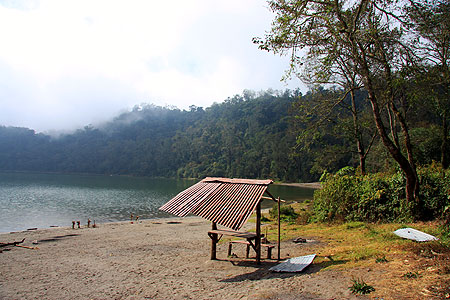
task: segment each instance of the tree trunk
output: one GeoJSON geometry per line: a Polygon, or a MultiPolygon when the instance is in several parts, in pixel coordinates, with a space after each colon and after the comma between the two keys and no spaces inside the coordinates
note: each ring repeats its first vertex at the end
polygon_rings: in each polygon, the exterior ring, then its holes
{"type": "Polygon", "coordinates": [[[365,165],[366,159],[365,155],[360,153],[359,156],[360,164],[359,162],[360,166],[361,175],[366,175],[366,170],[365,165]]]}
{"type": "MultiPolygon", "coordinates": [[[[381,62],[383,66],[387,84],[388,100],[388,113],[394,112],[395,116],[389,115],[391,132],[393,141],[390,139],[383,122],[374,88],[370,74],[370,70],[366,61],[364,65],[365,80],[370,100],[377,129],[384,145],[388,150],[390,154],[397,162],[404,173],[406,178],[405,196],[408,203],[413,205],[412,211],[414,219],[422,219],[422,211],[418,195],[419,191],[419,182],[413,158],[408,129],[405,118],[397,109],[394,103],[394,97],[393,79],[391,71],[391,67],[388,61],[384,47],[380,43],[381,62]],[[407,151],[408,159],[402,154],[395,129],[395,120],[399,121],[402,130],[405,136],[405,146],[407,151]]],[[[375,34],[378,40],[378,31],[375,34]]]]}
{"type": "Polygon", "coordinates": [[[350,93],[351,93],[351,97],[352,111],[353,120],[354,136],[356,141],[359,160],[360,171],[362,175],[366,175],[366,166],[365,168],[366,155],[363,143],[362,142],[362,137],[358,121],[357,108],[356,110],[355,94],[353,88],[350,93]]]}
{"type": "Polygon", "coordinates": [[[419,179],[417,174],[416,167],[413,155],[410,137],[407,123],[404,116],[398,111],[393,102],[392,101],[390,106],[392,110],[395,114],[400,123],[400,125],[404,135],[404,141],[409,163],[412,169],[413,173],[415,177],[414,194],[414,199],[416,202],[419,218],[422,218],[421,213],[422,209],[421,208],[421,203],[419,197],[420,188],[419,179]]]}
{"type": "MultiPolygon", "coordinates": [[[[407,158],[402,154],[399,148],[395,146],[394,142],[390,139],[388,134],[384,126],[377,100],[374,90],[372,86],[370,78],[366,77],[366,88],[368,92],[368,97],[372,107],[372,111],[374,118],[375,123],[379,134],[384,145],[388,150],[390,154],[399,165],[405,175],[406,179],[406,185],[405,189],[406,195],[406,199],[408,203],[412,203],[416,207],[417,205],[415,196],[416,186],[418,184],[414,169],[411,165],[407,158]]],[[[413,210],[414,213],[418,213],[417,208],[414,209],[413,210]]],[[[416,215],[414,217],[416,218],[420,215],[416,215]]]]}
{"type": "Polygon", "coordinates": [[[450,151],[449,146],[448,135],[449,129],[445,111],[444,113],[442,123],[442,134],[441,155],[441,161],[443,168],[447,169],[449,166],[450,162],[449,153],[450,151]]]}

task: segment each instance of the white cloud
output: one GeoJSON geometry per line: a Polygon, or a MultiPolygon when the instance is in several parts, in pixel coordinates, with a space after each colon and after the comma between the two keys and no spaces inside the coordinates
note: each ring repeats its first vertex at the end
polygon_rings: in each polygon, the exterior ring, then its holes
{"type": "Polygon", "coordinates": [[[61,129],[90,123],[111,117],[117,111],[145,102],[161,105],[168,104],[184,108],[192,104],[208,106],[214,102],[219,102],[245,89],[283,88],[279,81],[288,65],[286,60],[258,50],[251,42],[251,37],[263,35],[270,26],[271,16],[263,0],[229,1],[192,0],[188,1],[157,1],[41,0],[25,1],[0,1],[0,38],[3,42],[0,51],[0,79],[5,79],[0,85],[1,99],[0,124],[31,127],[38,130],[61,129]]]}

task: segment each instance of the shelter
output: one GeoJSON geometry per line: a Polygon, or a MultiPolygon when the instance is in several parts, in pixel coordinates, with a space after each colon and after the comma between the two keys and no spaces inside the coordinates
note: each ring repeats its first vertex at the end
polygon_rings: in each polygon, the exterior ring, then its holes
{"type": "Polygon", "coordinates": [[[207,233],[212,240],[211,255],[211,259],[216,259],[216,245],[222,235],[228,235],[247,239],[248,243],[255,249],[257,263],[260,263],[261,251],[261,203],[262,199],[270,199],[279,202],[281,201],[276,199],[267,191],[268,186],[274,181],[270,180],[234,179],[227,178],[207,177],[196,184],[178,194],[159,209],[183,218],[190,213],[204,218],[212,222],[212,230],[207,233]],[[252,214],[255,209],[257,214],[256,227],[256,233],[241,232],[237,231],[245,224],[252,214]],[[217,224],[232,229],[230,230],[217,230],[217,224]],[[265,192],[269,197],[263,197],[265,192]]]}

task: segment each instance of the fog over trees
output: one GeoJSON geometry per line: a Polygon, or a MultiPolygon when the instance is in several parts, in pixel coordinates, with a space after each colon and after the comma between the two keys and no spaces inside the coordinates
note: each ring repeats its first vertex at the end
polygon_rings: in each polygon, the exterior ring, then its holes
{"type": "MultiPolygon", "coordinates": [[[[101,126],[87,126],[72,133],[54,137],[26,128],[0,127],[0,171],[23,171],[77,173],[163,177],[202,178],[206,176],[257,178],[269,178],[285,181],[317,181],[323,171],[334,172],[345,166],[359,166],[359,156],[353,133],[353,116],[350,109],[352,100],[349,94],[322,120],[323,113],[306,109],[325,99],[334,99],[344,91],[337,89],[322,89],[302,95],[299,91],[269,91],[259,92],[247,91],[207,108],[192,106],[187,110],[142,104],[101,126]]],[[[419,109],[415,113],[417,126],[411,127],[412,143],[419,163],[424,164],[440,159],[439,119],[434,115],[434,110],[419,109]]],[[[355,94],[355,104],[361,115],[364,142],[373,144],[367,156],[367,171],[382,170],[393,162],[380,145],[379,137],[373,137],[373,125],[365,125],[363,115],[369,113],[370,107],[364,103],[368,93],[361,91],[355,94]]]]}

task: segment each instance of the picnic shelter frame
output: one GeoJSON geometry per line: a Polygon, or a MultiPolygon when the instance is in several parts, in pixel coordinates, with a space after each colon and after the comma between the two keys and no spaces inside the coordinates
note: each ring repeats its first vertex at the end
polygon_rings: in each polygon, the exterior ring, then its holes
{"type": "MultiPolygon", "coordinates": [[[[181,192],[161,207],[159,208],[162,210],[180,217],[184,217],[189,214],[193,214],[204,218],[212,222],[212,227],[208,234],[211,239],[211,259],[216,259],[216,251],[217,243],[223,235],[246,239],[249,244],[256,252],[256,262],[260,265],[261,257],[261,203],[263,199],[269,199],[278,202],[278,209],[282,200],[278,199],[271,195],[267,189],[269,185],[273,183],[273,180],[235,179],[216,177],[207,177],[196,184],[181,192]],[[248,220],[256,208],[256,233],[238,231],[248,220]],[[229,230],[222,230],[217,228],[218,224],[231,229],[229,230]],[[264,196],[265,193],[270,197],[264,196]]],[[[278,259],[280,259],[280,222],[278,219],[278,259]]]]}

